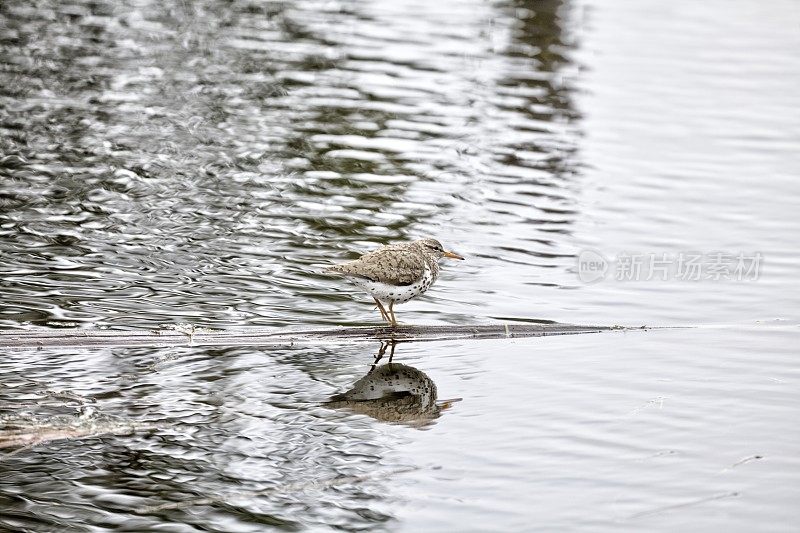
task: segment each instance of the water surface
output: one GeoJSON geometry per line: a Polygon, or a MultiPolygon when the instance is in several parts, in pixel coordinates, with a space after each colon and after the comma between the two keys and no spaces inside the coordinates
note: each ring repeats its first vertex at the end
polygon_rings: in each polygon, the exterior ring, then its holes
{"type": "MultiPolygon", "coordinates": [[[[205,327],[362,325],[379,322],[379,315],[356,289],[321,275],[320,268],[383,244],[433,235],[469,260],[447,265],[432,292],[398,309],[401,322],[463,324],[527,321],[693,327],[689,328],[513,340],[399,344],[394,359],[425,383],[419,416],[397,421],[368,410],[327,403],[367,376],[380,345],[311,345],[288,348],[72,349],[6,351],[0,364],[0,415],[6,428],[72,432],[74,437],[7,449],[0,462],[0,528],[28,531],[121,529],[175,531],[351,530],[422,531],[620,530],[791,531],[800,520],[798,401],[798,190],[800,122],[799,11],[794,2],[716,1],[676,6],[650,1],[595,2],[537,2],[100,2],[3,2],[0,15],[0,328],[155,328],[184,323],[205,327]],[[624,257],[666,259],[667,274],[624,280],[624,257]],[[588,251],[609,262],[605,278],[586,283],[578,258],[588,251]],[[702,257],[699,279],[678,279],[678,260],[693,254],[702,257]],[[755,276],[735,279],[735,257],[761,257],[755,276]]],[[[401,390],[396,399],[414,407],[413,397],[401,390]]]]}

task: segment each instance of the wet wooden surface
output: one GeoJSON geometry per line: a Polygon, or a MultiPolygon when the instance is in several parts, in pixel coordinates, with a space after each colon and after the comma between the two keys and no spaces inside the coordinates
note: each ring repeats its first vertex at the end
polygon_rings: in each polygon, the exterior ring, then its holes
{"type": "Polygon", "coordinates": [[[556,324],[508,324],[439,326],[411,325],[394,328],[384,327],[350,327],[315,329],[287,329],[252,327],[223,330],[213,330],[189,326],[179,326],[174,329],[140,330],[132,331],[80,329],[41,329],[0,331],[0,349],[8,349],[90,347],[163,347],[186,346],[286,346],[301,344],[377,341],[427,341],[469,339],[494,339],[594,333],[617,330],[640,330],[645,328],[634,328],[556,324]]]}

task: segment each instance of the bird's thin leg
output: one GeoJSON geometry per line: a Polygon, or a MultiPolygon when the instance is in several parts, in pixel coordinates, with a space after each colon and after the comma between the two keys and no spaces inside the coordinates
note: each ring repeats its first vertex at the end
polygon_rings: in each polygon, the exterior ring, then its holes
{"type": "Polygon", "coordinates": [[[390,354],[388,359],[388,363],[391,363],[395,352],[395,349],[397,342],[393,340],[392,342],[391,340],[391,347],[390,354]]]}
{"type": "MultiPolygon", "coordinates": [[[[368,373],[371,373],[376,367],[378,363],[383,357],[387,348],[387,343],[381,343],[381,346],[378,352],[374,358],[374,360],[370,370],[368,373]]],[[[392,356],[393,354],[394,347],[392,347],[392,356]]],[[[390,358],[391,360],[391,355],[390,358]]]]}
{"type": "Polygon", "coordinates": [[[380,301],[376,298],[374,298],[376,304],[378,309],[381,314],[383,319],[388,322],[390,322],[390,319],[388,314],[383,306],[380,301]]]}
{"type": "Polygon", "coordinates": [[[392,327],[396,327],[397,323],[394,311],[393,310],[394,301],[390,299],[388,312],[390,316],[390,323],[392,327]]]}

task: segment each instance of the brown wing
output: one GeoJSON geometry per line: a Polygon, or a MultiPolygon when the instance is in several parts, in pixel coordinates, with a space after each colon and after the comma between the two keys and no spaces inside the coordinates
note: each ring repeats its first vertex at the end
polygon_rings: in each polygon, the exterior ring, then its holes
{"type": "Polygon", "coordinates": [[[366,254],[356,260],[331,267],[328,270],[346,275],[364,278],[374,281],[395,285],[410,285],[423,277],[425,261],[421,255],[406,247],[398,246],[386,246],[375,251],[366,254]]]}

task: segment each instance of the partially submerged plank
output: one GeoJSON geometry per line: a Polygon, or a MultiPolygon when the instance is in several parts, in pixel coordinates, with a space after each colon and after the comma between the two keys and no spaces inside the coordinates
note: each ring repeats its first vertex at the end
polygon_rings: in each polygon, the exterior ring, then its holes
{"type": "Polygon", "coordinates": [[[0,449],[11,448],[16,448],[15,451],[3,453],[0,459],[12,456],[26,449],[54,441],[83,439],[109,435],[126,435],[142,430],[152,430],[159,429],[159,426],[151,424],[130,423],[103,421],[63,420],[61,424],[44,421],[26,420],[12,421],[0,419],[0,449]]]}
{"type": "Polygon", "coordinates": [[[170,329],[142,330],[134,331],[79,329],[40,329],[0,331],[0,349],[92,347],[169,347],[192,346],[247,346],[280,347],[302,344],[377,341],[429,341],[471,339],[492,339],[594,333],[605,331],[644,328],[631,328],[542,323],[471,325],[410,325],[393,328],[385,327],[347,327],[320,329],[285,329],[256,327],[216,330],[183,325],[170,329]]]}

